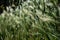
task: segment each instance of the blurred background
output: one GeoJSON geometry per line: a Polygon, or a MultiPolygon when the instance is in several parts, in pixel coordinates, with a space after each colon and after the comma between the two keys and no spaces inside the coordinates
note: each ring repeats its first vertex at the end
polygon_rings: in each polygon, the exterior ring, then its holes
{"type": "Polygon", "coordinates": [[[0,40],[60,40],[60,0],[0,0],[0,40]]]}

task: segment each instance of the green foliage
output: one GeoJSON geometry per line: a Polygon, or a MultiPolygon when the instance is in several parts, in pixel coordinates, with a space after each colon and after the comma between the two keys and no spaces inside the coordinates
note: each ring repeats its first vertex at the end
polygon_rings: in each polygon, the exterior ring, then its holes
{"type": "Polygon", "coordinates": [[[23,2],[21,7],[20,5],[20,9],[17,7],[14,12],[13,8],[12,10],[11,8],[6,11],[8,12],[3,11],[5,12],[1,15],[0,16],[0,39],[3,40],[59,40],[58,34],[56,30],[57,30],[56,27],[58,26],[56,24],[60,22],[57,20],[57,17],[60,16],[56,14],[59,14],[59,10],[57,4],[56,6],[56,1],[53,1],[49,0],[51,1],[47,0],[49,1],[45,0],[47,1],[43,0],[31,0],[29,1],[23,2]]]}

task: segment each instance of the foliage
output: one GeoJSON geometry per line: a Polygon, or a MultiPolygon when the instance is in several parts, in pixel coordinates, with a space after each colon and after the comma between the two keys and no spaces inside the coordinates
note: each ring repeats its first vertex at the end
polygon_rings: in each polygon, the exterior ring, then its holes
{"type": "Polygon", "coordinates": [[[9,10],[8,8],[6,13],[5,10],[1,16],[0,14],[0,40],[59,40],[58,33],[56,27],[57,27],[57,23],[60,23],[58,19],[57,21],[57,17],[59,17],[58,13],[59,15],[59,10],[57,4],[57,2],[56,1],[48,0],[28,0],[30,1],[26,0],[28,1],[23,2],[21,6],[20,4],[20,10],[18,6],[14,11],[11,7],[9,10]]]}

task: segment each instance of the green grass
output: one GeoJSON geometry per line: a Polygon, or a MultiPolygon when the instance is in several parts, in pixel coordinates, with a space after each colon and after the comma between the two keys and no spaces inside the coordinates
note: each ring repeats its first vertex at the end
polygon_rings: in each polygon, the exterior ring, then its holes
{"type": "MultiPolygon", "coordinates": [[[[34,0],[27,2],[27,1],[23,3],[22,2],[22,7],[21,5],[19,10],[19,8],[14,9],[16,10],[14,12],[11,8],[10,10],[9,8],[10,12],[9,11],[5,12],[4,10],[3,14],[0,15],[0,40],[59,40],[57,29],[56,30],[57,25],[55,24],[60,23],[56,18],[58,17],[57,14],[59,11],[55,1],[50,2],[49,0],[49,2],[45,2],[41,0],[39,0],[35,1],[37,0],[32,1],[34,0]],[[12,10],[12,11],[11,12],[11,10],[12,10]]],[[[59,36],[60,36],[60,35],[59,34],[59,36]]]]}

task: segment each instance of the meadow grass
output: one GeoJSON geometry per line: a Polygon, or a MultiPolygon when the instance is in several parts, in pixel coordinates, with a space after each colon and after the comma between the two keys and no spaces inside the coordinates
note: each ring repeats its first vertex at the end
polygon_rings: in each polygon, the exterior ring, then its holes
{"type": "Polygon", "coordinates": [[[0,15],[0,40],[59,40],[58,32],[57,31],[56,26],[57,28],[57,23],[60,23],[57,19],[58,15],[56,14],[59,14],[59,10],[57,6],[55,1],[50,2],[52,1],[46,1],[42,0],[44,1],[40,0],[35,1],[37,0],[30,0],[32,1],[27,1],[22,3],[22,7],[20,4],[20,10],[18,6],[15,10],[11,9],[13,8],[7,9],[7,13],[6,11],[2,12],[4,13],[0,15]]]}

